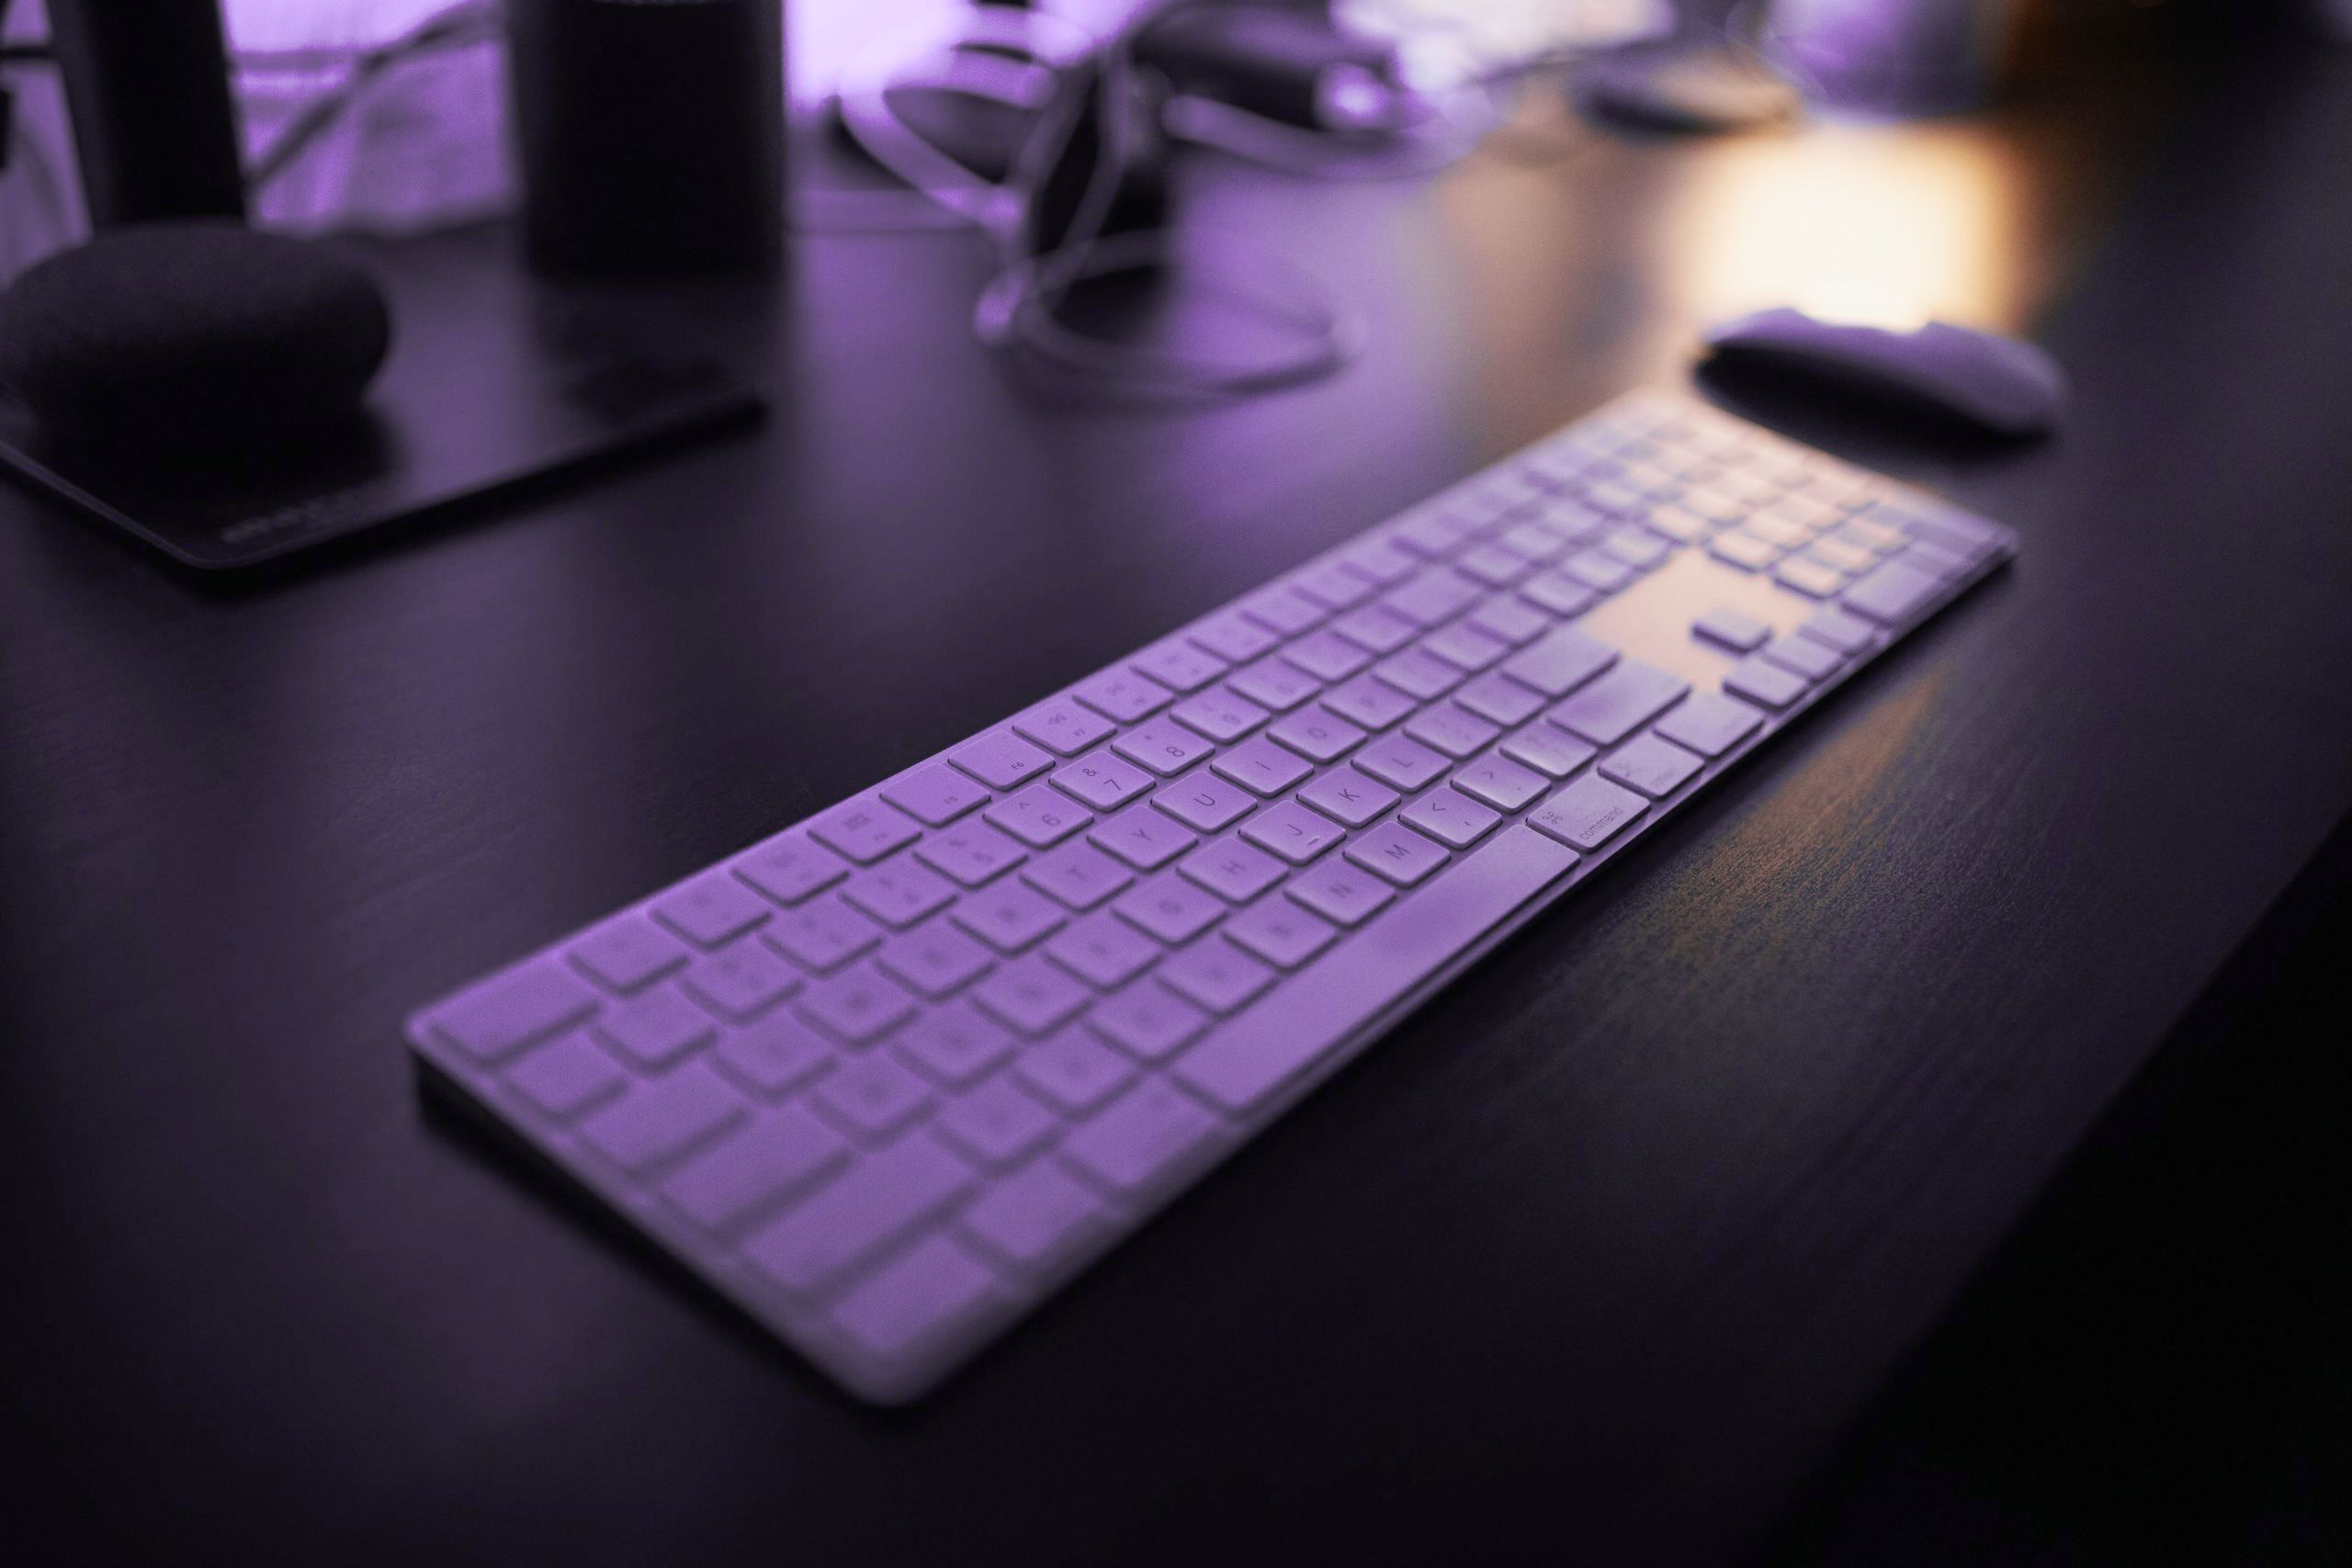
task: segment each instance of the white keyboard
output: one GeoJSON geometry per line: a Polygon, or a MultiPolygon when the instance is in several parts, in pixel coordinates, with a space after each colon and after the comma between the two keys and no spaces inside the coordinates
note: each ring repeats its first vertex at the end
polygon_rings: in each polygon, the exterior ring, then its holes
{"type": "Polygon", "coordinates": [[[2015,550],[2009,531],[1686,400],[1637,393],[918,765],[422,1010],[408,1032],[429,1065],[789,1344],[869,1400],[916,1397],[1442,986],[2015,550]]]}

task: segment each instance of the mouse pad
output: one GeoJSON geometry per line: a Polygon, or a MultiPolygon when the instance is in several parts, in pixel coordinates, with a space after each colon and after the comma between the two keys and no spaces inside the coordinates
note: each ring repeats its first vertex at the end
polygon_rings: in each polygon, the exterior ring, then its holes
{"type": "Polygon", "coordinates": [[[364,532],[445,514],[526,483],[721,428],[757,415],[760,400],[721,367],[691,352],[653,347],[659,333],[633,338],[614,327],[612,311],[534,282],[511,263],[454,269],[428,246],[404,265],[396,245],[373,245],[364,254],[391,296],[394,341],[359,414],[334,427],[271,445],[266,455],[222,452],[169,458],[74,445],[42,431],[25,408],[0,395],[0,463],[40,489],[128,531],[184,565],[210,571],[251,566],[364,532]]]}

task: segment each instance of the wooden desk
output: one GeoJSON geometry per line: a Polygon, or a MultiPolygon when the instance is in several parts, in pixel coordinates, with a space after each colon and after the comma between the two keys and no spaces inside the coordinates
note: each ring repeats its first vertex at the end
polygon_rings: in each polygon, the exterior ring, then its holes
{"type": "MultiPolygon", "coordinates": [[[[2027,105],[1979,130],[1820,130],[1792,143],[1595,144],[1540,167],[1483,158],[1427,186],[1206,179],[1197,209],[1317,265],[1378,324],[1361,365],[1311,390],[1188,413],[1069,406],[1017,394],[964,331],[984,258],[957,237],[806,240],[783,287],[620,304],[734,355],[776,395],[763,430],[503,520],[243,596],[204,593],[70,517],[0,494],[0,1211],[16,1260],[1,1312],[20,1434],[16,1517],[95,1555],[334,1562],[1601,1562],[1720,1560],[1755,1539],[2352,806],[2352,446],[2347,66],[2340,58],[2201,62],[2171,108],[2126,72],[2094,113],[2027,105]],[[893,1416],[856,1408],[651,1255],[423,1099],[395,1026],[411,1004],[852,791],[1641,380],[1677,380],[1699,318],[1806,278],[1945,291],[1923,302],[2033,328],[2073,368],[2081,407],[2063,438],[2025,453],[1927,451],[1826,420],[1786,427],[1946,488],[2023,530],[2021,564],[1411,1022],[930,1402],[893,1416]],[[1917,199],[1936,243],[1899,254],[1871,207],[1917,199]]],[[[496,232],[426,242],[405,260],[452,290],[503,262],[496,232]]]]}

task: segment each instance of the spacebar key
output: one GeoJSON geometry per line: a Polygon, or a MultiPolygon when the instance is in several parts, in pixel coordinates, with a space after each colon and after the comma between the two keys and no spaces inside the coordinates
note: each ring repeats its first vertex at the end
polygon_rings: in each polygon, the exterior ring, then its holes
{"type": "Polygon", "coordinates": [[[1246,1113],[1483,938],[1576,863],[1577,853],[1523,826],[1512,826],[1252,1008],[1203,1039],[1176,1061],[1171,1070],[1187,1085],[1235,1114],[1246,1113]]]}

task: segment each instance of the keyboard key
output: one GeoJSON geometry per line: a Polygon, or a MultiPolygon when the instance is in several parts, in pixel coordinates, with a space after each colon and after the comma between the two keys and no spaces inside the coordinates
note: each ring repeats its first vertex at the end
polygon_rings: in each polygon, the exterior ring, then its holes
{"type": "Polygon", "coordinates": [[[1271,894],[1233,915],[1225,925],[1225,937],[1264,961],[1280,968],[1295,968],[1329,946],[1338,934],[1331,925],[1286,898],[1271,894]]]}
{"type": "Polygon", "coordinates": [[[1724,687],[1734,694],[1775,709],[1786,707],[1802,694],[1809,682],[1803,676],[1753,656],[1737,664],[1724,677],[1724,687]]]}
{"type": "Polygon", "coordinates": [[[1515,814],[1543,794],[1549,785],[1545,775],[1499,754],[1489,753],[1457,771],[1451,781],[1453,786],[1498,811],[1515,814]]]}
{"type": "Polygon", "coordinates": [[[1596,756],[1598,749],[1546,724],[1538,723],[1507,737],[1497,749],[1502,755],[1555,779],[1565,778],[1596,756]]]}
{"type": "Polygon", "coordinates": [[[651,903],[653,916],[673,931],[706,948],[715,947],[766,920],[773,907],[727,871],[715,869],[697,875],[651,903]]]}
{"type": "Polygon", "coordinates": [[[1564,552],[1568,543],[1567,536],[1556,529],[1540,521],[1529,520],[1506,528],[1498,537],[1498,542],[1530,561],[1540,562],[1550,560],[1564,552]]]}
{"type": "Polygon", "coordinates": [[[1338,771],[1317,777],[1299,792],[1297,798],[1350,828],[1363,827],[1396,804],[1401,797],[1396,792],[1368,778],[1347,771],[1338,771]]]}
{"type": "Polygon", "coordinates": [[[605,920],[574,942],[569,951],[573,964],[615,993],[633,990],[684,965],[691,952],[680,940],[641,913],[630,912],[605,920]]]}
{"type": "Polygon", "coordinates": [[[859,964],[830,978],[812,983],[795,1004],[798,1011],[839,1041],[852,1046],[865,1046],[916,1014],[917,1001],[906,990],[871,964],[859,964]]]}
{"type": "Polygon", "coordinates": [[[1710,547],[1709,554],[1715,558],[1744,570],[1756,571],[1772,564],[1782,553],[1781,548],[1756,536],[1743,531],[1732,531],[1718,536],[1710,547]]]}
{"type": "Polygon", "coordinates": [[[1216,773],[1261,796],[1276,795],[1293,787],[1312,773],[1311,766],[1293,752],[1261,736],[1226,752],[1211,764],[1216,773]]]}
{"type": "Polygon", "coordinates": [[[1551,697],[1563,697],[1617,661],[1618,650],[1575,626],[1561,626],[1513,654],[1501,667],[1504,673],[1551,697]]]}
{"type": "Polygon", "coordinates": [[[1154,980],[1136,981],[1092,1008],[1087,1021],[1097,1033],[1141,1061],[1155,1063],[1167,1059],[1206,1028],[1208,1016],[1154,980]]]}
{"type": "Polygon", "coordinates": [[[903,857],[854,877],[843,889],[841,897],[857,908],[892,929],[903,930],[952,903],[957,894],[951,883],[910,858],[903,857]]]}
{"type": "Polygon", "coordinates": [[[1612,555],[1597,548],[1589,548],[1569,556],[1558,570],[1570,578],[1600,593],[1615,592],[1632,581],[1636,574],[1634,570],[1612,555]]]}
{"type": "Polygon", "coordinates": [[[1383,604],[1377,604],[1353,610],[1333,621],[1332,631],[1373,654],[1385,654],[1408,645],[1419,634],[1421,624],[1383,604]]]}
{"type": "Polygon", "coordinates": [[[1344,861],[1335,859],[1312,868],[1289,881],[1283,888],[1284,895],[1343,927],[1359,924],[1393,899],[1394,895],[1385,885],[1369,874],[1346,864],[1344,861]]]}
{"type": "Polygon", "coordinates": [[[1268,711],[1255,703],[1221,689],[1212,689],[1179,703],[1171,711],[1171,716],[1208,739],[1220,743],[1230,743],[1251,732],[1271,716],[1268,711]]]}
{"type": "Polygon", "coordinates": [[[1507,586],[1530,571],[1529,558],[1497,543],[1487,543],[1465,550],[1454,563],[1460,571],[1491,587],[1507,586]]]}
{"type": "Polygon", "coordinates": [[[822,972],[832,970],[878,943],[882,933],[872,922],[844,904],[834,895],[827,895],[778,916],[763,936],[808,969],[822,972]]]}
{"type": "Polygon", "coordinates": [[[1243,614],[1286,636],[1295,635],[1317,625],[1325,618],[1325,611],[1312,600],[1297,593],[1286,586],[1276,585],[1251,595],[1241,603],[1243,614]]]}
{"type": "Polygon", "coordinates": [[[1656,734],[1709,758],[1719,757],[1756,730],[1763,721],[1763,714],[1734,699],[1718,694],[1703,693],[1694,695],[1657,722],[1656,734]]]}
{"type": "Polygon", "coordinates": [[[988,1080],[942,1109],[936,1123],[937,1131],[972,1159],[994,1169],[1017,1164],[1051,1142],[1061,1127],[1057,1116],[1008,1071],[988,1080]]]}
{"type": "Polygon", "coordinates": [[[1050,771],[1054,761],[1051,753],[1007,730],[996,730],[948,753],[950,761],[997,791],[1011,790],[1050,771]]]}
{"type": "Polygon", "coordinates": [[[1004,797],[984,810],[986,819],[1034,849],[1046,848],[1084,829],[1093,821],[1092,816],[1046,784],[1037,784],[1013,795],[1004,797]]]}
{"type": "Polygon", "coordinates": [[[1428,839],[1393,820],[1377,826],[1352,840],[1344,851],[1345,858],[1398,886],[1410,887],[1444,865],[1449,856],[1428,839]]]}
{"type": "Polygon", "coordinates": [[[1108,1218],[1095,1194],[1054,1161],[1038,1161],[990,1188],[964,1211],[956,1222],[958,1233],[1007,1267],[1041,1272],[1052,1268],[1106,1228],[1108,1218]]]}
{"type": "Polygon", "coordinates": [[[1702,615],[1693,626],[1694,634],[1738,654],[1751,652],[1770,639],[1773,633],[1769,624],[1738,611],[1719,607],[1702,615]]]}
{"type": "Polygon", "coordinates": [[[1247,792],[1217,776],[1209,769],[1200,769],[1161,790],[1153,800],[1154,807],[1201,832],[1216,832],[1245,816],[1257,806],[1255,798],[1247,792]]]}
{"type": "Polygon", "coordinates": [[[1481,584],[1446,566],[1429,567],[1381,597],[1379,604],[1422,627],[1434,626],[1470,608],[1483,598],[1481,584]]]}
{"type": "Polygon", "coordinates": [[[1378,585],[1375,579],[1343,560],[1334,559],[1306,568],[1294,576],[1293,587],[1328,610],[1338,611],[1353,607],[1370,596],[1378,585]]]}
{"type": "Polygon", "coordinates": [[[1035,954],[1011,962],[975,987],[971,996],[979,1007],[1001,1023],[1033,1038],[1045,1035],[1074,1017],[1091,998],[1085,987],[1040,955],[1035,954]]]}
{"type": "Polygon", "coordinates": [[[1645,797],[1589,773],[1555,791],[1528,819],[1528,824],[1540,831],[1580,850],[1593,851],[1645,814],[1650,809],[1645,797]]]}
{"type": "Polygon", "coordinates": [[[959,1203],[975,1187],[974,1169],[930,1133],[919,1131],[863,1161],[750,1237],[742,1247],[743,1257],[777,1286],[796,1295],[809,1296],[831,1286],[897,1241],[959,1203]]]}
{"type": "Polygon", "coordinates": [[[1054,785],[1082,804],[1099,811],[1110,811],[1147,794],[1154,783],[1149,774],[1105,749],[1062,766],[1051,778],[1054,785]]]}
{"type": "Polygon", "coordinates": [[[1128,982],[1159,958],[1159,947],[1107,910],[1073,924],[1048,940],[1045,949],[1048,956],[1100,989],[1112,989],[1128,982]]]}
{"type": "Polygon", "coordinates": [[[1494,740],[1500,732],[1499,726],[1450,703],[1432,705],[1407,722],[1405,734],[1457,761],[1471,756],[1494,740]]]}
{"type": "Polygon", "coordinates": [[[1463,681],[1462,671],[1419,648],[1408,649],[1374,665],[1373,677],[1423,703],[1440,695],[1463,681]]]}
{"type": "Polygon", "coordinates": [[[1321,683],[1284,658],[1267,659],[1234,673],[1227,682],[1231,690],[1265,708],[1279,712],[1290,710],[1311,698],[1320,688],[1321,683]]]}
{"type": "Polygon", "coordinates": [[[942,1235],[925,1238],[847,1294],[832,1314],[833,1320],[871,1355],[899,1359],[958,1332],[966,1332],[1002,1303],[994,1272],[956,1242],[942,1235]]]}
{"type": "Polygon", "coordinates": [[[1858,545],[1834,538],[1823,538],[1814,542],[1804,552],[1804,558],[1816,561],[1842,573],[1850,575],[1869,570],[1877,560],[1875,553],[1858,545]]]}
{"type": "Polygon", "coordinates": [[[1032,709],[1014,721],[1013,728],[1021,736],[1063,757],[1073,757],[1114,733],[1114,725],[1070,699],[1055,698],[1032,709]]]}
{"type": "Polygon", "coordinates": [[[1114,751],[1161,776],[1171,776],[1214,753],[1215,747],[1188,729],[1164,719],[1156,719],[1125,734],[1112,743],[1114,751]]]}
{"type": "Polygon", "coordinates": [[[1130,661],[1136,671],[1179,694],[1194,691],[1223,675],[1228,667],[1227,662],[1185,641],[1169,641],[1146,651],[1130,661]]]}
{"type": "Polygon", "coordinates": [[[799,989],[800,975],[775,948],[755,937],[741,939],[698,962],[684,977],[684,986],[695,1000],[722,1019],[739,1021],[754,1016],[799,989]]]}
{"type": "Polygon", "coordinates": [[[1213,616],[1188,634],[1193,641],[1230,663],[1240,663],[1254,660],[1278,645],[1279,637],[1272,632],[1236,612],[1213,616]]]}
{"type": "Polygon", "coordinates": [[[716,1039],[718,1031],[709,1012],[691,1003],[676,986],[665,983],[605,1009],[595,1026],[599,1038],[621,1055],[648,1071],[659,1071],[716,1039]]]}
{"type": "Polygon", "coordinates": [[[1140,805],[1098,822],[1088,835],[1090,840],[1106,850],[1137,871],[1153,871],[1193,847],[1198,840],[1194,835],[1158,810],[1140,805]]]}
{"type": "Polygon", "coordinates": [[[989,801],[989,795],[963,773],[943,763],[931,763],[882,789],[883,799],[928,827],[942,827],[989,801]]]}
{"type": "Polygon", "coordinates": [[[1120,862],[1091,844],[1081,841],[1066,845],[1035,861],[1021,873],[1023,879],[1074,910],[1090,910],[1134,883],[1134,874],[1120,862]]]}
{"type": "Polygon", "coordinates": [[[1520,645],[1532,640],[1553,626],[1553,618],[1519,597],[1498,593],[1468,615],[1467,622],[1507,644],[1520,645]]]}
{"type": "Polygon", "coordinates": [[[1598,602],[1600,596],[1591,587],[1563,571],[1555,570],[1539,574],[1520,586],[1519,592],[1532,604],[1557,615],[1573,616],[1583,613],[1598,602]]]}
{"type": "Polygon", "coordinates": [[[811,1098],[838,1125],[864,1139],[880,1139],[915,1121],[930,1108],[933,1097],[924,1083],[886,1054],[877,1053],[848,1061],[816,1086],[811,1098]]]}
{"type": "Polygon", "coordinates": [[[1213,1013],[1230,1013],[1264,990],[1274,979],[1274,971],[1213,933],[1169,956],[1158,972],[1158,979],[1196,1005],[1213,1013]]]}
{"type": "Polygon", "coordinates": [[[1166,873],[1123,896],[1112,905],[1115,912],[1147,932],[1171,945],[1191,940],[1222,917],[1225,906],[1207,892],[1174,873],[1166,873]]]}
{"type": "Polygon", "coordinates": [[[984,822],[972,821],[932,834],[913,852],[920,860],[946,874],[967,888],[978,887],[1026,860],[1028,852],[1009,836],[984,822]]]}
{"type": "Polygon", "coordinates": [[[1600,763],[1599,773],[1654,798],[1662,798],[1671,794],[1699,772],[1703,762],[1701,757],[1650,733],[1634,739],[1600,763]]]}
{"type": "Polygon", "coordinates": [[[1222,1143],[1217,1119],[1186,1093],[1154,1079],[1138,1085],[1070,1134],[1063,1143],[1059,1158],[1114,1196],[1132,1201],[1202,1163],[1222,1143]]]}
{"type": "Polygon", "coordinates": [[[1770,543],[1786,549],[1803,547],[1810,541],[1813,531],[1792,520],[1765,513],[1749,517],[1744,525],[1747,531],[1770,543]]]}
{"type": "Polygon", "coordinates": [[[1363,670],[1371,662],[1371,654],[1328,629],[1317,631],[1283,649],[1282,658],[1325,682],[1340,681],[1363,670]]]}
{"type": "Polygon", "coordinates": [[[1775,581],[1810,597],[1826,598],[1838,592],[1847,581],[1845,574],[1819,561],[1793,556],[1781,562],[1773,571],[1775,581]]]}
{"type": "Polygon", "coordinates": [[[1173,694],[1157,682],[1133,671],[1116,670],[1091,678],[1072,688],[1072,694],[1080,701],[1118,724],[1133,723],[1168,705],[1173,694]]]}
{"type": "Polygon", "coordinates": [[[995,960],[984,947],[949,922],[934,920],[888,944],[876,960],[879,966],[896,980],[933,1001],[942,999],[989,971],[995,960]]]}
{"type": "Polygon", "coordinates": [[[1367,730],[1385,729],[1417,710],[1413,700],[1399,691],[1367,673],[1325,694],[1322,705],[1326,709],[1367,730]]]}
{"type": "Polygon", "coordinates": [[[814,818],[808,830],[822,844],[860,863],[870,863],[921,837],[921,828],[902,812],[877,798],[853,801],[814,818]]]}
{"type": "Polygon", "coordinates": [[[1825,678],[1845,661],[1843,656],[1826,644],[1800,636],[1791,634],[1776,637],[1760,650],[1758,657],[1815,680],[1825,678]]]}
{"type": "Polygon", "coordinates": [[[1498,825],[1501,819],[1495,811],[1464,795],[1449,788],[1440,788],[1406,806],[1399,819],[1454,849],[1467,848],[1498,825]]]}
{"type": "Polygon", "coordinates": [[[1548,712],[1547,721],[1600,746],[1613,745],[1688,694],[1690,685],[1680,678],[1638,660],[1627,659],[1548,712]]]}
{"type": "Polygon", "coordinates": [[[797,904],[843,879],[851,869],[848,863],[831,851],[809,840],[804,833],[795,830],[777,835],[736,859],[732,865],[737,875],[771,899],[786,906],[797,904]]]}
{"type": "Polygon", "coordinates": [[[1656,536],[1633,527],[1621,527],[1611,532],[1601,540],[1600,548],[1619,561],[1638,570],[1648,570],[1663,564],[1672,552],[1670,547],[1656,536]]]}
{"type": "Polygon", "coordinates": [[[1842,603],[1850,611],[1883,625],[1894,625],[1910,619],[1933,601],[1943,589],[1938,578],[1902,561],[1889,559],[1854,581],[1843,594],[1842,603]]]}
{"type": "Polygon", "coordinates": [[[941,1088],[961,1090],[1012,1056],[1016,1047],[1015,1037],[963,1000],[927,1010],[893,1038],[892,1050],[941,1088]]]}
{"type": "Polygon", "coordinates": [[[1285,801],[1271,806],[1243,825],[1241,836],[1295,865],[1306,863],[1340,840],[1344,834],[1329,819],[1295,802],[1285,801]]]}
{"type": "Polygon", "coordinates": [[[1135,1079],[1135,1071],[1128,1059],[1096,1040],[1090,1032],[1071,1028],[1025,1050],[1017,1060],[1015,1071],[1029,1089],[1069,1116],[1082,1115],[1094,1109],[1135,1079]]]}
{"type": "Polygon", "coordinates": [[[1857,654],[1875,644],[1878,633],[1870,623],[1838,607],[1825,605],[1796,628],[1799,634],[1848,655],[1857,654]]]}
{"type": "Polygon", "coordinates": [[[1452,623],[1425,637],[1419,646],[1464,671],[1483,671],[1510,651],[1510,643],[1490,635],[1464,620],[1452,623]]]}
{"type": "Polygon", "coordinates": [[[1522,722],[1543,708],[1544,699],[1531,688],[1498,673],[1489,673],[1471,682],[1454,694],[1454,701],[1472,712],[1499,726],[1512,726],[1522,722]]]}
{"type": "Polygon", "coordinates": [[[1280,880],[1283,868],[1280,863],[1237,839],[1226,838],[1209,842],[1180,863],[1177,870],[1190,880],[1233,903],[1245,902],[1280,880]]]}
{"type": "Polygon", "coordinates": [[[799,1106],[788,1106],[757,1116],[725,1139],[682,1165],[661,1186],[669,1202],[707,1231],[724,1236],[779,1207],[785,1201],[846,1166],[849,1148],[839,1134],[799,1106]]]}
{"type": "Polygon", "coordinates": [[[1344,547],[1340,553],[1343,561],[1381,584],[1396,583],[1409,576],[1417,568],[1416,558],[1384,537],[1361,540],[1344,547]]]}
{"type": "Polygon", "coordinates": [[[727,1032],[712,1048],[708,1060],[747,1090],[773,1098],[786,1094],[831,1070],[837,1063],[831,1045],[789,1010],[770,1014],[745,1028],[727,1032]]]}
{"type": "Polygon", "coordinates": [[[1007,881],[964,898],[950,917],[958,925],[1004,954],[1015,954],[1061,926],[1068,918],[1057,905],[1017,881],[1007,881]]]}
{"type": "Polygon", "coordinates": [[[507,1081],[550,1121],[566,1122],[609,1098],[627,1083],[627,1075],[606,1052],[596,1047],[582,1033],[574,1032],[537,1046],[506,1069],[507,1081]]]}
{"type": "Polygon", "coordinates": [[[1408,793],[1425,787],[1447,772],[1447,758],[1403,734],[1378,738],[1358,752],[1353,761],[1354,767],[1397,790],[1408,793]]]}
{"type": "MultiPolygon", "coordinates": [[[[1574,866],[1577,856],[1521,827],[1506,829],[1411,901],[1411,918],[1374,921],[1319,963],[1238,1019],[1215,1029],[1177,1060],[1171,1070],[1182,1083],[1231,1113],[1249,1112],[1354,1032],[1376,1020],[1574,866]]],[[[1417,839],[1421,847],[1442,858],[1442,852],[1417,839]]]]}
{"type": "Polygon", "coordinates": [[[632,1086],[615,1102],[585,1118],[578,1129],[582,1142],[615,1165],[635,1176],[648,1176],[674,1162],[746,1117],[748,1108],[734,1089],[702,1063],[690,1063],[655,1081],[632,1086]]]}
{"type": "Polygon", "coordinates": [[[1318,707],[1290,714],[1276,721],[1267,731],[1269,737],[1316,762],[1328,763],[1344,755],[1367,738],[1365,730],[1318,707]]]}

